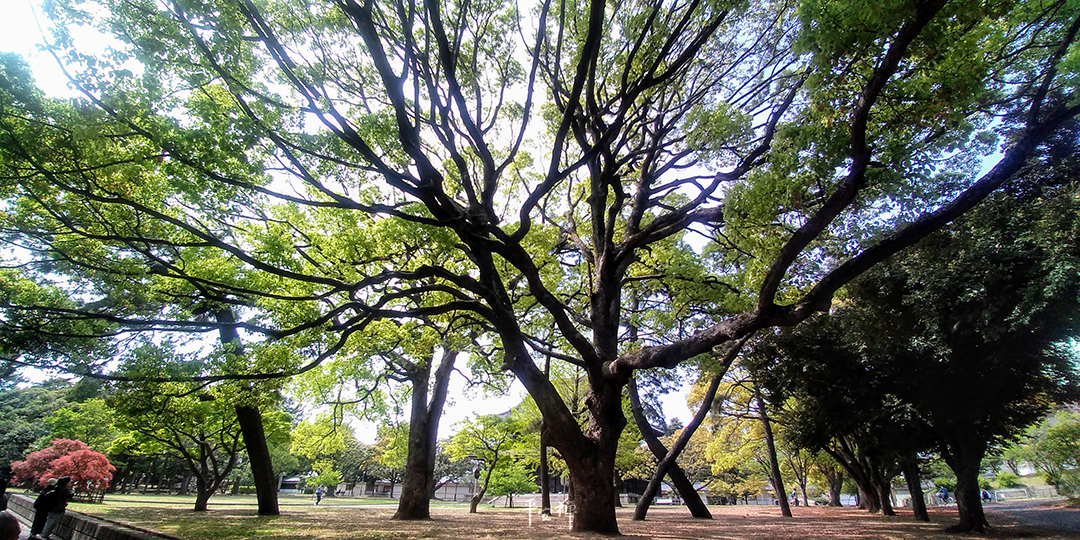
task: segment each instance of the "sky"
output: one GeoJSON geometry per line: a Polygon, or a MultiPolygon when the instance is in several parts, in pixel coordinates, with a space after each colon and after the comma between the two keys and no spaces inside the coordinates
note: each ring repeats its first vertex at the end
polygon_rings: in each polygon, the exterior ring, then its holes
{"type": "Polygon", "coordinates": [[[37,83],[51,96],[73,95],[64,82],[62,73],[51,56],[38,50],[44,41],[42,27],[47,22],[40,12],[39,2],[28,0],[4,0],[3,20],[0,24],[0,51],[17,53],[22,56],[32,65],[37,83]]]}

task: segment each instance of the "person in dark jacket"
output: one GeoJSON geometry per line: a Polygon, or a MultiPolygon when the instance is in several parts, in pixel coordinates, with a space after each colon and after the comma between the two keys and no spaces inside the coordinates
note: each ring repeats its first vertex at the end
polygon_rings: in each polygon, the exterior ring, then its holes
{"type": "Polygon", "coordinates": [[[8,478],[0,476],[0,511],[8,510],[7,509],[9,501],[9,495],[6,493],[9,482],[8,478]]]}
{"type": "Polygon", "coordinates": [[[30,536],[30,540],[49,540],[56,525],[60,521],[60,517],[64,517],[64,513],[67,509],[67,504],[71,497],[71,490],[67,488],[71,481],[71,476],[60,476],[56,483],[56,487],[51,491],[48,499],[42,504],[42,508],[35,513],[35,521],[37,521],[37,514],[42,511],[46,512],[45,519],[45,525],[41,530],[41,537],[30,536]]]}
{"type": "Polygon", "coordinates": [[[54,478],[49,480],[44,489],[40,492],[33,505],[35,511],[30,530],[30,538],[38,538],[39,534],[43,529],[47,520],[48,514],[47,508],[51,503],[52,492],[56,489],[57,479],[54,478]]]}
{"type": "MultiPolygon", "coordinates": [[[[47,519],[39,538],[46,540],[50,540],[52,531],[56,526],[66,510],[68,503],[72,498],[72,493],[68,487],[71,481],[71,476],[60,477],[49,501],[49,506],[44,507],[47,512],[47,519]]],[[[29,537],[33,540],[33,536],[29,537]]]]}

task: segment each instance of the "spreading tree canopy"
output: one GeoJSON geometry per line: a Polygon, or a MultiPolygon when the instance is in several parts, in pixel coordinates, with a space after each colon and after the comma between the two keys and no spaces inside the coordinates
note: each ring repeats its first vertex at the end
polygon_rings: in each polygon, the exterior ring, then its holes
{"type": "Polygon", "coordinates": [[[808,443],[829,447],[858,481],[857,462],[877,461],[879,469],[887,471],[876,483],[886,482],[896,471],[896,463],[929,451],[938,451],[957,477],[956,491],[961,530],[982,530],[986,525],[981,505],[978,477],[984,456],[1018,436],[1025,427],[1041,418],[1051,405],[1076,399],[1080,387],[1073,341],[1080,316],[1080,284],[1077,280],[1080,211],[1075,182],[1031,182],[1028,176],[952,225],[923,240],[911,250],[880,265],[850,285],[845,302],[828,317],[778,335],[769,361],[780,394],[800,397],[795,424],[808,443]]]}
{"type": "MultiPolygon", "coordinates": [[[[42,98],[18,61],[7,57],[0,72],[0,151],[3,155],[4,230],[27,280],[44,289],[61,273],[78,300],[4,304],[10,314],[30,309],[58,321],[85,312],[130,329],[210,330],[227,326],[294,343],[313,365],[336,352],[372,320],[468,314],[484,324],[489,344],[535,399],[574,484],[575,529],[617,532],[612,493],[615,453],[625,420],[621,392],[635,369],[672,367],[763,327],[794,324],[829,306],[834,293],[855,276],[967,211],[1021,168],[1037,146],[1080,110],[1073,101],[1079,19],[1071,1],[971,2],[936,0],[726,2],[512,2],[228,0],[64,0],[48,4],[57,31],[53,49],[84,97],[64,102],[42,98]],[[698,293],[734,315],[692,320],[637,344],[625,340],[626,290],[648,291],[650,303],[681,289],[658,285],[692,278],[698,293]],[[587,423],[581,426],[533,358],[541,355],[578,365],[588,374],[587,423]],[[114,38],[100,55],[86,52],[68,28],[89,24],[114,38]],[[656,260],[661,245],[688,251],[687,234],[712,241],[701,258],[656,260]],[[223,305],[239,308],[237,320],[207,318],[223,305]],[[704,273],[680,267],[664,264],[681,259],[709,265],[704,273]],[[986,172],[978,175],[980,154],[999,151],[986,172]]],[[[244,376],[285,376],[304,369],[294,359],[245,370],[244,376]]]]}

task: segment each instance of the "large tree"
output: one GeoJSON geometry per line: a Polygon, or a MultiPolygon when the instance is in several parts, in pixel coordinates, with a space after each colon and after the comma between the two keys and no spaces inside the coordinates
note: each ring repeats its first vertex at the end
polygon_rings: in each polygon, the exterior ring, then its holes
{"type": "Polygon", "coordinates": [[[0,466],[7,466],[16,461],[22,460],[27,453],[36,449],[31,447],[38,441],[48,444],[49,426],[46,420],[68,404],[64,397],[70,390],[70,383],[62,380],[49,380],[33,386],[0,390],[0,466]]]}
{"type": "Polygon", "coordinates": [[[790,404],[785,414],[785,436],[799,446],[826,452],[840,465],[857,486],[860,496],[860,506],[869,511],[891,515],[891,481],[898,471],[901,459],[915,458],[919,452],[930,450],[932,445],[922,430],[925,426],[908,404],[902,403],[890,391],[890,371],[879,368],[880,363],[892,360],[887,354],[862,354],[870,348],[852,339],[850,332],[864,314],[841,312],[828,317],[820,316],[797,327],[770,337],[757,345],[751,357],[767,391],[770,401],[790,404]]]}
{"type": "MultiPolygon", "coordinates": [[[[622,390],[636,369],[674,366],[763,327],[795,324],[829,305],[834,293],[851,279],[966,211],[1020,169],[1037,146],[1080,110],[1070,101],[1077,15],[1069,2],[950,3],[946,1],[725,3],[541,2],[527,16],[510,2],[305,2],[101,0],[92,8],[75,1],[48,4],[58,28],[55,50],[85,98],[67,108],[88,111],[102,129],[69,129],[70,116],[35,97],[18,71],[7,67],[2,116],[8,194],[49,217],[45,230],[124,243],[131,266],[83,265],[121,277],[149,267],[160,280],[188,274],[223,298],[254,307],[239,325],[278,338],[317,328],[337,331],[312,358],[323,359],[370,319],[465,311],[486,322],[505,367],[521,380],[543,413],[546,431],[570,470],[576,530],[616,532],[612,471],[623,426],[622,390]],[[717,273],[700,286],[734,289],[745,296],[742,312],[644,347],[622,345],[624,289],[635,282],[666,279],[640,264],[656,244],[680,239],[688,230],[716,237],[717,273]],[[536,353],[580,365],[588,375],[588,421],[581,425],[534,361],[536,353]],[[107,55],[88,55],[66,28],[87,21],[118,37],[107,55]],[[1008,133],[997,163],[976,179],[970,159],[993,135],[974,137],[981,128],[1008,133]],[[447,249],[448,262],[437,267],[415,253],[447,249]],[[818,258],[824,244],[847,246],[842,258],[818,258]],[[554,341],[533,334],[541,321],[558,330],[554,341]],[[397,240],[385,242],[375,229],[398,229],[397,240]],[[224,265],[197,264],[195,253],[224,265]]],[[[100,252],[66,243],[62,261],[99,262],[100,252]]],[[[87,307],[133,325],[137,315],[114,305],[87,307]]]]}
{"type": "MultiPolygon", "coordinates": [[[[118,382],[108,401],[117,413],[117,426],[132,432],[136,441],[149,452],[162,452],[179,459],[196,480],[195,511],[206,511],[209,498],[224,486],[238,462],[239,455],[244,449],[244,439],[234,400],[243,400],[244,396],[224,391],[220,388],[208,389],[200,385],[177,383],[144,383],[118,382]]],[[[139,378],[137,373],[143,369],[160,370],[162,356],[168,357],[164,363],[177,377],[200,372],[204,367],[199,359],[189,360],[162,350],[147,346],[133,351],[125,360],[121,371],[139,378]]]]}
{"type": "Polygon", "coordinates": [[[459,427],[458,431],[447,444],[447,452],[455,459],[470,459],[475,461],[478,484],[470,503],[470,513],[475,513],[497,474],[504,475],[511,470],[520,468],[515,459],[524,450],[518,441],[526,427],[522,420],[511,413],[500,415],[484,415],[463,421],[459,427]]]}
{"type": "Polygon", "coordinates": [[[407,409],[408,436],[404,480],[395,519],[429,519],[431,495],[434,491],[438,433],[443,408],[447,401],[449,384],[459,352],[468,337],[457,324],[450,325],[452,329],[442,328],[434,320],[416,320],[411,322],[385,321],[370,325],[354,342],[355,346],[306,374],[301,383],[304,395],[314,402],[331,405],[337,413],[354,415],[370,419],[385,415],[396,395],[404,391],[408,396],[408,405],[397,404],[395,413],[401,415],[407,409]]]}
{"type": "Polygon", "coordinates": [[[926,421],[946,463],[957,475],[956,495],[960,514],[959,530],[982,530],[986,523],[982,512],[978,475],[986,452],[1015,437],[1024,427],[1040,418],[1052,403],[1076,397],[1078,385],[1075,354],[1065,341],[1073,339],[1080,316],[1080,285],[1073,272],[1080,267],[1080,209],[1074,196],[1075,184],[1053,187],[1036,196],[1001,195],[951,228],[922,242],[916,250],[877,270],[853,290],[870,308],[886,315],[889,324],[878,329],[893,339],[889,352],[906,367],[896,371],[895,395],[913,406],[926,421]]]}
{"type": "MultiPolygon", "coordinates": [[[[1027,175],[971,214],[919,243],[914,249],[876,268],[850,286],[848,298],[828,319],[802,326],[778,339],[782,356],[774,367],[802,396],[804,433],[831,433],[839,441],[854,441],[880,458],[909,468],[918,453],[936,449],[957,476],[956,494],[960,520],[956,530],[983,530],[987,525],[981,505],[978,477],[985,454],[1015,437],[1028,425],[1040,418],[1053,403],[1074,398],[1078,389],[1075,352],[1070,346],[1080,314],[1080,284],[1074,276],[1080,265],[1080,222],[1074,182],[1059,175],[1027,175]]],[[[1068,163],[1050,162],[1040,167],[1069,167],[1068,163]]]]}
{"type": "Polygon", "coordinates": [[[1080,414],[1074,412],[1058,411],[1030,431],[1030,454],[1032,463],[1038,470],[1046,475],[1047,482],[1055,487],[1059,494],[1075,499],[1080,498],[1080,414]]]}

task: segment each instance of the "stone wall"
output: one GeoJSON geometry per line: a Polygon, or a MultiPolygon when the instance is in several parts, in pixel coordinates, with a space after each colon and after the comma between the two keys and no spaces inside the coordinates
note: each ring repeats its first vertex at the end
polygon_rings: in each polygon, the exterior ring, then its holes
{"type": "MultiPolygon", "coordinates": [[[[53,537],[65,540],[178,540],[173,537],[140,530],[68,510],[53,531],[53,537]]],[[[14,513],[28,523],[32,521],[34,514],[33,499],[25,495],[17,494],[10,494],[9,511],[14,513]]]]}

